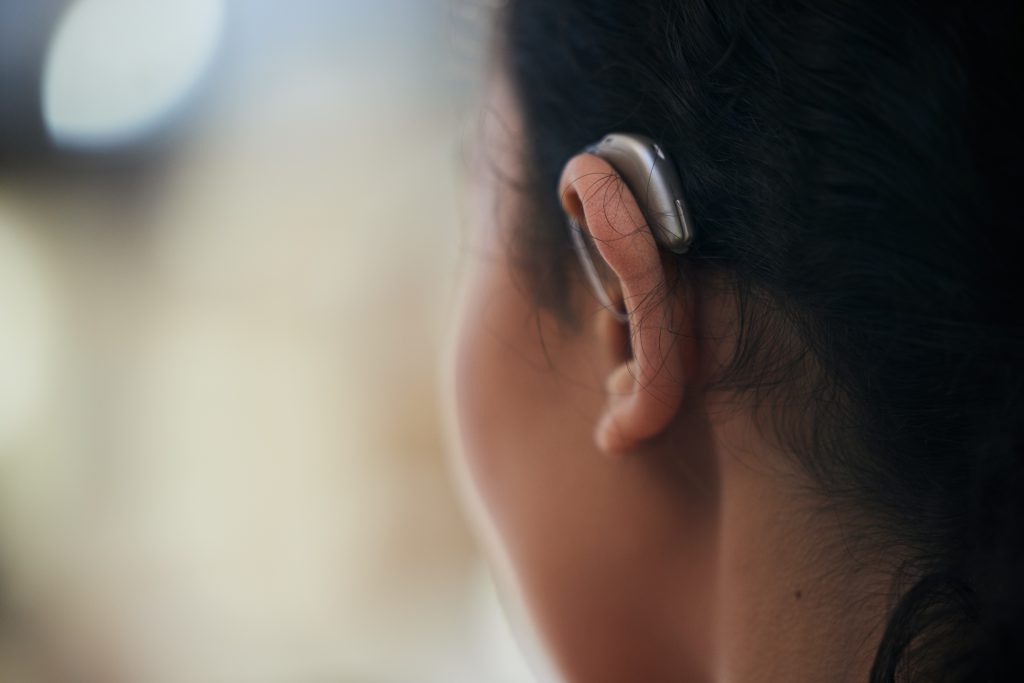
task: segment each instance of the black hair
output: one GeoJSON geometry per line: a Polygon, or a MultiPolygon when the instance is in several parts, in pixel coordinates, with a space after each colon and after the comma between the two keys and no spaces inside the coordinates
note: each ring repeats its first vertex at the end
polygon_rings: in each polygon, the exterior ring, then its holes
{"type": "Polygon", "coordinates": [[[790,449],[823,489],[876,519],[877,542],[910,556],[876,656],[870,680],[1024,680],[1024,396],[1024,318],[1018,298],[1024,253],[1024,3],[927,0],[643,0],[508,0],[499,22],[501,58],[524,120],[528,200],[519,234],[523,254],[532,260],[539,303],[556,305],[567,284],[568,242],[555,190],[564,162],[585,145],[612,131],[640,132],[659,141],[676,161],[698,236],[682,271],[724,275],[736,297],[740,332],[737,353],[720,386],[749,390],[803,407],[804,419],[779,428],[790,449]]]}

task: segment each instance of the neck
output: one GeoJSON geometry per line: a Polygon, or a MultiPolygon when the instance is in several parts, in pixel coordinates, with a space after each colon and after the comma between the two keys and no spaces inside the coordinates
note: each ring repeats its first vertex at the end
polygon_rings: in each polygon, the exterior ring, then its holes
{"type": "Polygon", "coordinates": [[[882,569],[886,564],[869,560],[870,553],[853,539],[863,537],[820,497],[801,472],[784,472],[786,455],[771,453],[770,466],[749,443],[742,449],[731,438],[720,443],[721,482],[717,618],[718,680],[730,682],[761,681],[866,681],[884,628],[889,601],[891,574],[882,569]]]}

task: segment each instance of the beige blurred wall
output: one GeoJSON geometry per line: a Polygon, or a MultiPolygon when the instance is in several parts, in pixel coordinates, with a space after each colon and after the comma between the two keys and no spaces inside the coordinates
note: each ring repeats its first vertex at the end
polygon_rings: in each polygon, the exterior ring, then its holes
{"type": "Polygon", "coordinates": [[[235,31],[200,116],[136,178],[90,170],[88,162],[0,172],[0,552],[8,624],[4,630],[4,681],[80,680],[184,683],[308,681],[519,682],[530,678],[503,622],[486,570],[464,523],[445,466],[439,416],[437,368],[462,249],[459,187],[463,134],[470,125],[486,8],[426,2],[263,2],[229,4],[235,31]]]}

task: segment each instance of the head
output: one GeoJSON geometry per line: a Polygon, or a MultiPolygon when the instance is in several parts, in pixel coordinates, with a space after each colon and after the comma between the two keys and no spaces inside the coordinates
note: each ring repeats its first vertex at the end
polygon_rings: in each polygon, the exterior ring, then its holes
{"type": "Polygon", "coordinates": [[[453,369],[462,462],[490,548],[509,573],[558,669],[569,681],[790,680],[894,680],[897,675],[962,680],[1020,674],[1011,654],[1021,642],[1022,418],[1024,316],[1015,297],[1024,213],[1015,193],[1024,173],[1022,141],[1021,10],[1014,4],[856,2],[794,3],[657,0],[645,3],[509,0],[499,18],[494,64],[474,173],[474,237],[453,369]],[[579,150],[612,131],[632,131],[656,139],[675,161],[696,235],[685,255],[658,247],[636,196],[604,158],[579,150]],[[571,247],[567,216],[589,233],[611,296],[629,313],[624,323],[595,299],[571,247]]]}

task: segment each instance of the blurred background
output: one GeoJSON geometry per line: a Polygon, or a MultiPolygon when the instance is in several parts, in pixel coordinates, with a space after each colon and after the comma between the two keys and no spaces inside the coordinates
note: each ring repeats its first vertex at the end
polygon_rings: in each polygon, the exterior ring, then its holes
{"type": "Polygon", "coordinates": [[[464,523],[444,462],[436,372],[462,249],[459,178],[483,68],[491,10],[486,2],[429,0],[0,0],[0,680],[6,683],[525,682],[531,679],[507,627],[489,575],[464,523]]]}

